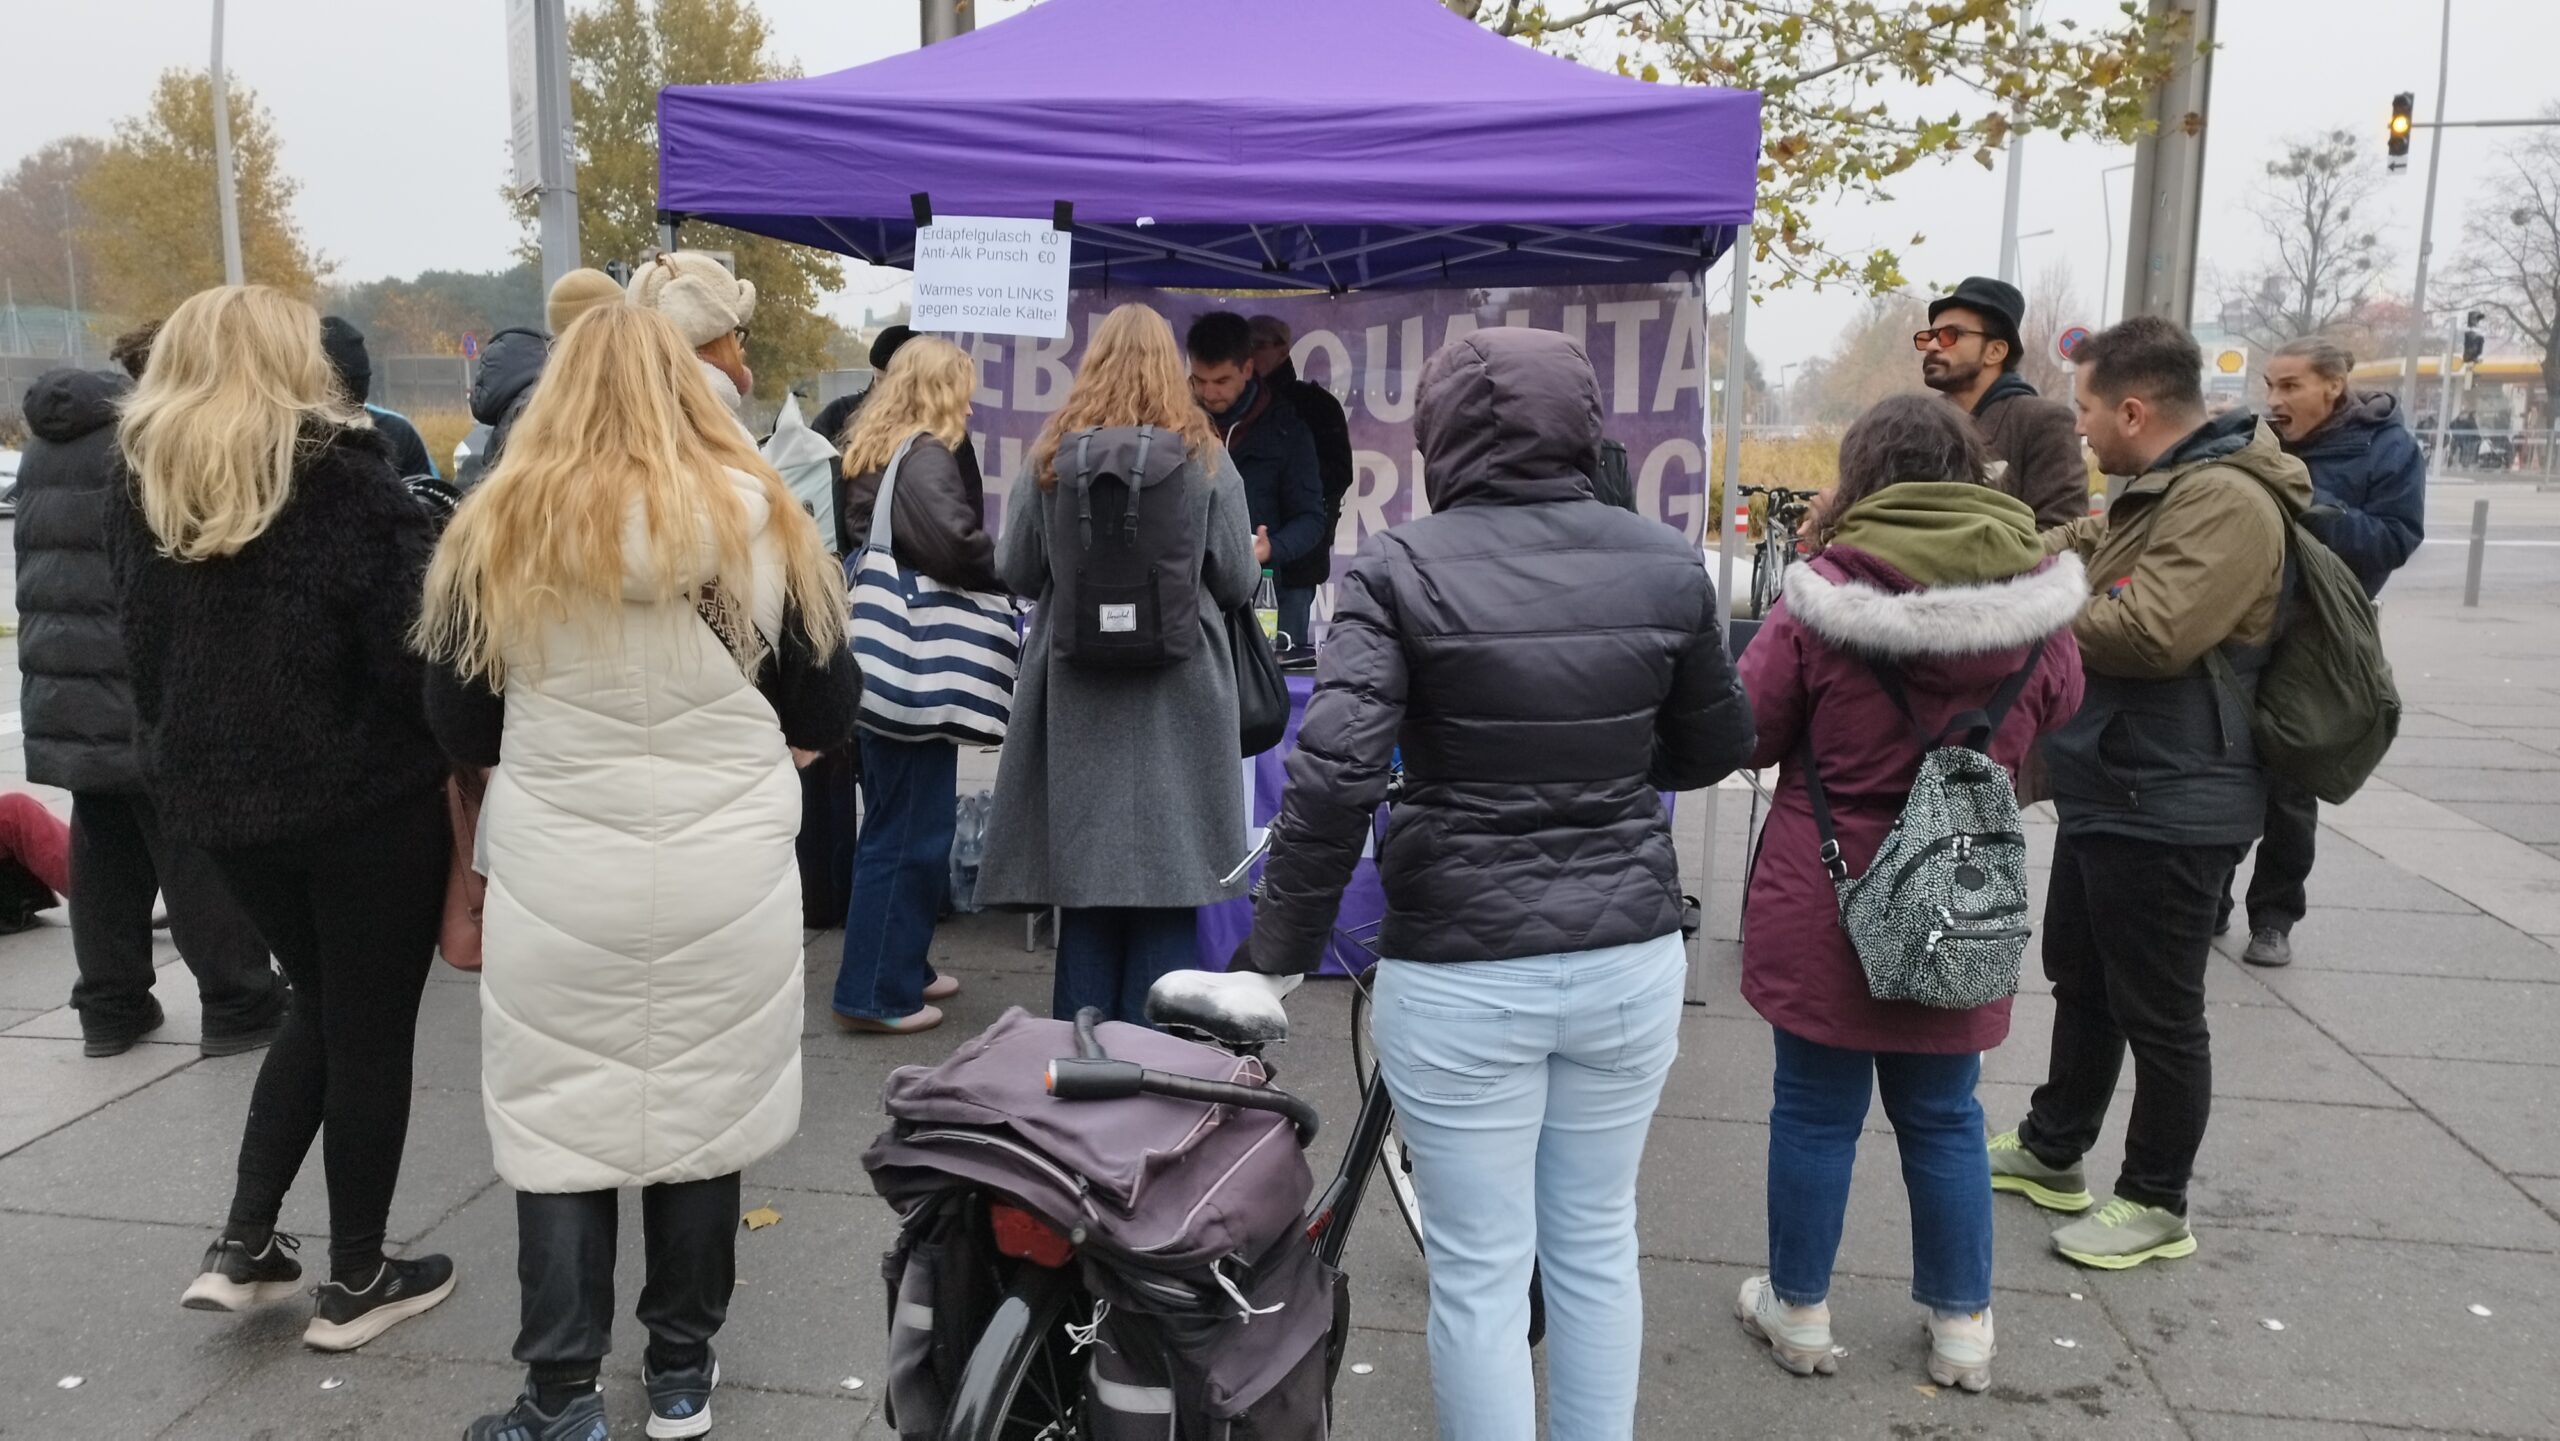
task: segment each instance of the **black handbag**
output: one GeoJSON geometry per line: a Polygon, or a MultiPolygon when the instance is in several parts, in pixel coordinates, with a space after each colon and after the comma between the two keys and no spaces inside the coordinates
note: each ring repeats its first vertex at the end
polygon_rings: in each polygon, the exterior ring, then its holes
{"type": "Polygon", "coordinates": [[[1274,653],[1249,603],[1226,612],[1225,622],[1236,674],[1241,756],[1252,757],[1277,746],[1284,738],[1290,711],[1289,692],[1274,653]]]}

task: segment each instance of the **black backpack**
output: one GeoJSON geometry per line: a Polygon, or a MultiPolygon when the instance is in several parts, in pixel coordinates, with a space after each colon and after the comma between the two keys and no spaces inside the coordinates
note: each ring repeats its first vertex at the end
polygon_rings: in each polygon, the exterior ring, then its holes
{"type": "Polygon", "coordinates": [[[1205,535],[1190,487],[1182,483],[1189,470],[1186,446],[1177,434],[1145,426],[1096,428],[1063,437],[1054,460],[1057,482],[1050,495],[1052,650],[1057,659],[1083,666],[1138,669],[1167,667],[1187,659],[1198,645],[1205,535]]]}

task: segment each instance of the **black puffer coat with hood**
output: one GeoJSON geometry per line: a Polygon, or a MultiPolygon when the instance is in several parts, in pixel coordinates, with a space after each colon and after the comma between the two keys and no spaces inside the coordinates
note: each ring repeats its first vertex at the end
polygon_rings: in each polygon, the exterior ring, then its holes
{"type": "Polygon", "coordinates": [[[540,332],[522,328],[510,328],[496,332],[482,349],[469,394],[469,407],[474,419],[493,430],[480,458],[479,480],[491,473],[546,364],[550,340],[540,332]]]}
{"type": "Polygon", "coordinates": [[[1580,345],[1552,331],[1485,329],[1438,351],[1423,371],[1416,420],[1432,514],[1370,539],[1338,584],[1338,605],[1289,774],[1245,965],[1270,973],[1304,972],[1317,964],[1399,746],[1408,778],[1379,862],[1388,905],[1380,953],[1402,959],[1453,963],[1585,951],[1653,940],[1678,930],[1683,902],[1669,820],[1657,791],[1709,787],[1747,760],[1754,742],[1753,719],[1717,629],[1715,596],[1697,547],[1675,530],[1596,501],[1590,487],[1603,417],[1595,376],[1580,345]]]}
{"type": "Polygon", "coordinates": [[[118,594],[107,551],[108,505],[122,503],[124,477],[115,446],[119,404],[132,384],[118,373],[62,369],[41,375],[26,393],[24,408],[33,439],[22,461],[14,536],[26,769],[28,780],[77,792],[136,794],[143,788],[134,746],[135,711],[118,618],[118,594]]]}

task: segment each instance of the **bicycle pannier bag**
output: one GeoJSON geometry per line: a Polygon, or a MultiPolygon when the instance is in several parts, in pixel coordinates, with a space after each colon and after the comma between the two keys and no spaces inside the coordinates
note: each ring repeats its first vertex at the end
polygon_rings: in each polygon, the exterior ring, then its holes
{"type": "Polygon", "coordinates": [[[2014,995],[2030,928],[2024,838],[2009,773],[1988,754],[1990,742],[2042,658],[2041,640],[1983,709],[1960,714],[1934,733],[1919,724],[1895,667],[1870,661],[1878,682],[1915,733],[1924,754],[1904,807],[1864,875],[1852,878],[1837,840],[1831,812],[1809,744],[1805,752],[1806,782],[1821,842],[1820,859],[1837,892],[1841,918],[1875,999],[1966,1010],[2014,995]]]}
{"type": "Polygon", "coordinates": [[[1181,435],[1151,427],[1113,427],[1081,431],[1062,438],[1055,459],[1056,483],[1047,500],[1054,617],[1051,642],[1056,659],[1082,666],[1124,668],[1168,667],[1190,657],[1199,642],[1201,576],[1205,543],[1205,493],[1186,483],[1188,460],[1181,435]]]}
{"type": "MultiPolygon", "coordinates": [[[[1319,1262],[1301,1227],[1312,1180],[1292,1124],[1277,1115],[1149,1095],[1109,1101],[1059,1102],[1044,1089],[1048,1061],[1076,1053],[1072,1025],[1012,1010],[937,1066],[900,1068],[883,1087],[890,1126],[862,1157],[876,1189],[906,1218],[898,1249],[888,1261],[902,1300],[892,1312],[891,1393],[896,1402],[901,1437],[927,1437],[953,1371],[934,1367],[948,1301],[933,1300],[931,1315],[904,1306],[944,1292],[918,1268],[956,1253],[943,1209],[957,1196],[994,1194],[1072,1240],[1075,1277],[1092,1304],[1067,1318],[1095,1441],[1139,1437],[1322,1441],[1323,1374],[1335,1321],[1336,1277],[1319,1262]]],[[[1261,1062],[1137,1026],[1105,1021],[1096,1034],[1112,1057],[1164,1072],[1244,1085],[1267,1084],[1261,1062]]]]}

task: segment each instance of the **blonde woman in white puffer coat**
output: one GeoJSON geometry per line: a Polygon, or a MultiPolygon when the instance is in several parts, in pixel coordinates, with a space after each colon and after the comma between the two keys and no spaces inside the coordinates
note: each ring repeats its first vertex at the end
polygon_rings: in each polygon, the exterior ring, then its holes
{"type": "Polygon", "coordinates": [[[861,682],[844,643],[847,592],[813,525],[717,398],[680,334],[661,315],[625,305],[594,310],[567,328],[497,469],[467,498],[438,548],[420,624],[431,723],[458,763],[493,767],[477,836],[476,863],[487,879],[481,986],[484,1108],[499,1175],[517,1190],[526,1390],[512,1410],[477,1421],[468,1436],[605,1434],[597,1376],[610,1341],[617,1188],[642,1187],[648,1277],[637,1308],[650,1337],[643,1368],[653,1438],[701,1435],[718,1375],[710,1344],[732,1297],[741,1170],[793,1136],[801,1108],[802,927],[793,838],[802,818],[795,761],[850,738],[861,682]]]}

